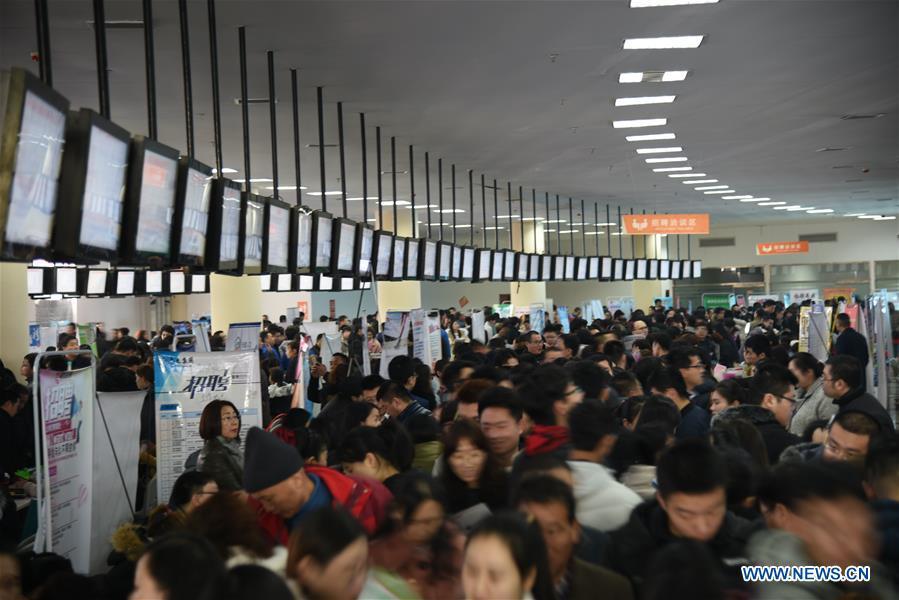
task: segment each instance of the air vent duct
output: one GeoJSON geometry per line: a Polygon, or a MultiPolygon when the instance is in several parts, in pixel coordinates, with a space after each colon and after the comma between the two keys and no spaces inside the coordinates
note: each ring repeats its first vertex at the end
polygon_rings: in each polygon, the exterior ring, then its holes
{"type": "Polygon", "coordinates": [[[699,247],[727,247],[736,245],[734,236],[729,238],[703,238],[699,239],[699,247]]]}
{"type": "Polygon", "coordinates": [[[805,234],[797,236],[799,241],[805,241],[811,243],[834,242],[838,242],[837,233],[817,233],[815,234],[805,234]]]}

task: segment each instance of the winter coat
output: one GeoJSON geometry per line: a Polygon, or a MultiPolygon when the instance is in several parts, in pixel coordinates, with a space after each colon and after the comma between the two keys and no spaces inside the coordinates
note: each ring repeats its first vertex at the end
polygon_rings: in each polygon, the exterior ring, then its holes
{"type": "Polygon", "coordinates": [[[716,420],[742,419],[748,421],[754,425],[761,435],[766,447],[770,464],[774,466],[778,461],[780,456],[787,447],[800,443],[802,440],[785,429],[775,418],[772,412],[760,406],[745,404],[730,407],[722,411],[717,415],[716,420]]]}
{"type": "Polygon", "coordinates": [[[243,489],[243,454],[240,448],[240,439],[226,440],[220,436],[213,439],[206,441],[199,455],[197,466],[198,470],[212,475],[221,491],[238,491],[243,489]]]}
{"type": "Polygon", "coordinates": [[[880,426],[882,432],[886,433],[895,432],[895,426],[890,415],[879,401],[871,395],[864,392],[864,388],[860,388],[851,391],[845,394],[839,399],[834,399],[832,402],[838,406],[837,414],[842,414],[850,412],[857,412],[865,414],[875,420],[880,426]]]}
{"type": "Polygon", "coordinates": [[[798,436],[802,436],[806,428],[815,420],[829,420],[837,411],[837,407],[823,392],[823,380],[820,376],[811,384],[807,390],[797,389],[793,415],[790,424],[790,432],[798,436]]]}
{"type": "Polygon", "coordinates": [[[886,499],[872,501],[871,505],[877,522],[877,527],[881,540],[881,549],[880,560],[893,575],[894,586],[899,590],[899,501],[886,499]]]}
{"type": "Polygon", "coordinates": [[[415,443],[414,450],[413,468],[417,469],[425,473],[431,473],[443,450],[443,444],[439,441],[435,440],[416,444],[415,443]]]}
{"type": "MultiPolygon", "coordinates": [[[[679,539],[670,532],[667,515],[656,500],[639,505],[634,509],[627,524],[612,533],[605,561],[607,566],[629,578],[638,591],[647,575],[646,569],[657,552],[679,539]]],[[[755,528],[751,523],[728,512],[719,530],[713,539],[705,544],[711,555],[719,561],[719,571],[724,575],[727,588],[744,588],[739,566],[746,563],[745,545],[755,528]]]]}
{"type": "Polygon", "coordinates": [[[616,480],[603,465],[585,461],[568,461],[574,480],[574,493],[576,501],[576,515],[578,522],[602,531],[611,531],[617,529],[626,523],[633,508],[642,502],[640,496],[626,486],[616,480]]]}
{"type": "Polygon", "coordinates": [[[697,438],[706,438],[709,432],[710,418],[709,412],[692,402],[689,402],[680,412],[681,419],[675,433],[676,439],[697,438]]]}
{"type": "Polygon", "coordinates": [[[656,467],[652,465],[633,464],[621,476],[621,482],[626,486],[633,491],[645,501],[653,499],[656,494],[656,490],[653,484],[656,472],[656,467]]]}
{"type": "Polygon", "coordinates": [[[866,367],[869,361],[868,343],[864,335],[850,327],[842,331],[837,337],[834,346],[833,354],[838,355],[849,355],[854,357],[860,362],[862,367],[866,367]]]}

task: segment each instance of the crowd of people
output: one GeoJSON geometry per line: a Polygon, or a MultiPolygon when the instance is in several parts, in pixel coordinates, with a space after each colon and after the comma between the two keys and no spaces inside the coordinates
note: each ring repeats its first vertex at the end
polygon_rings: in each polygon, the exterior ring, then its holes
{"type": "MultiPolygon", "coordinates": [[[[90,577],[75,573],[61,556],[15,554],[11,548],[21,531],[5,495],[0,560],[0,598],[243,599],[466,598],[482,600],[667,599],[897,598],[899,579],[899,442],[893,417],[865,388],[869,343],[843,312],[837,315],[832,355],[823,362],[797,348],[799,307],[768,301],[756,307],[690,311],[656,306],[586,322],[576,310],[567,323],[550,322],[540,331],[531,330],[527,317],[487,316],[484,333],[472,331],[472,319],[453,309],[441,311],[443,358],[430,366],[410,356],[395,356],[386,367],[387,379],[376,374],[384,335],[376,317],[337,320],[341,348],[331,348],[328,364],[312,358],[309,379],[297,381],[303,323],[264,320],[259,345],[264,428],[243,428],[239,409],[225,399],[206,404],[197,433],[204,445],[187,463],[169,498],[153,498],[154,440],[152,351],[172,348],[173,327],[141,339],[120,328],[111,341],[99,341],[98,390],[149,390],[142,417],[142,463],[138,518],[121,526],[113,538],[108,573],[90,577]],[[754,565],[870,567],[867,581],[749,581],[742,567],[754,565]],[[314,411],[294,406],[296,385],[304,385],[314,411]]],[[[13,474],[34,464],[31,385],[35,355],[21,362],[22,384],[6,369],[0,415],[0,466],[9,475],[3,490],[28,487],[13,474]]],[[[53,361],[47,368],[79,368],[85,361],[74,354],[53,361]]],[[[75,351],[79,340],[60,337],[59,348],[75,351]]],[[[212,349],[224,348],[224,333],[214,333],[212,349]]],[[[313,358],[323,355],[320,338],[309,351],[313,358]]]]}

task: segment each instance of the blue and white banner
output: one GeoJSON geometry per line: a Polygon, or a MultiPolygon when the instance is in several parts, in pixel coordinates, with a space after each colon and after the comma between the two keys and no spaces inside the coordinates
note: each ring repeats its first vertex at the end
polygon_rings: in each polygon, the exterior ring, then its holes
{"type": "Polygon", "coordinates": [[[241,433],[245,434],[251,426],[262,426],[261,385],[258,357],[255,350],[248,352],[222,352],[208,353],[159,351],[154,354],[156,420],[157,424],[157,481],[159,502],[167,502],[174,482],[183,471],[185,462],[190,455],[202,448],[203,442],[199,434],[199,421],[204,408],[211,400],[228,400],[236,406],[241,416],[241,433]]]}
{"type": "Polygon", "coordinates": [[[562,329],[562,333],[566,334],[570,333],[570,323],[568,310],[568,306],[557,306],[557,317],[562,329]]]}
{"type": "Polygon", "coordinates": [[[261,322],[252,322],[248,323],[230,323],[226,341],[226,351],[231,352],[248,352],[257,350],[259,345],[261,328],[261,322]]]}

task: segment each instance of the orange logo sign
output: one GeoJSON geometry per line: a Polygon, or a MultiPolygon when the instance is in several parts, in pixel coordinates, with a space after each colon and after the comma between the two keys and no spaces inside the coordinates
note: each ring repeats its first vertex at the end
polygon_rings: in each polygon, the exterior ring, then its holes
{"type": "Polygon", "coordinates": [[[789,241],[787,242],[778,242],[760,243],[756,246],[757,255],[771,255],[782,254],[805,253],[809,253],[809,245],[808,241],[789,241]]]}
{"type": "Polygon", "coordinates": [[[625,233],[632,235],[677,234],[709,234],[709,214],[668,214],[666,215],[622,215],[625,233]]]}

